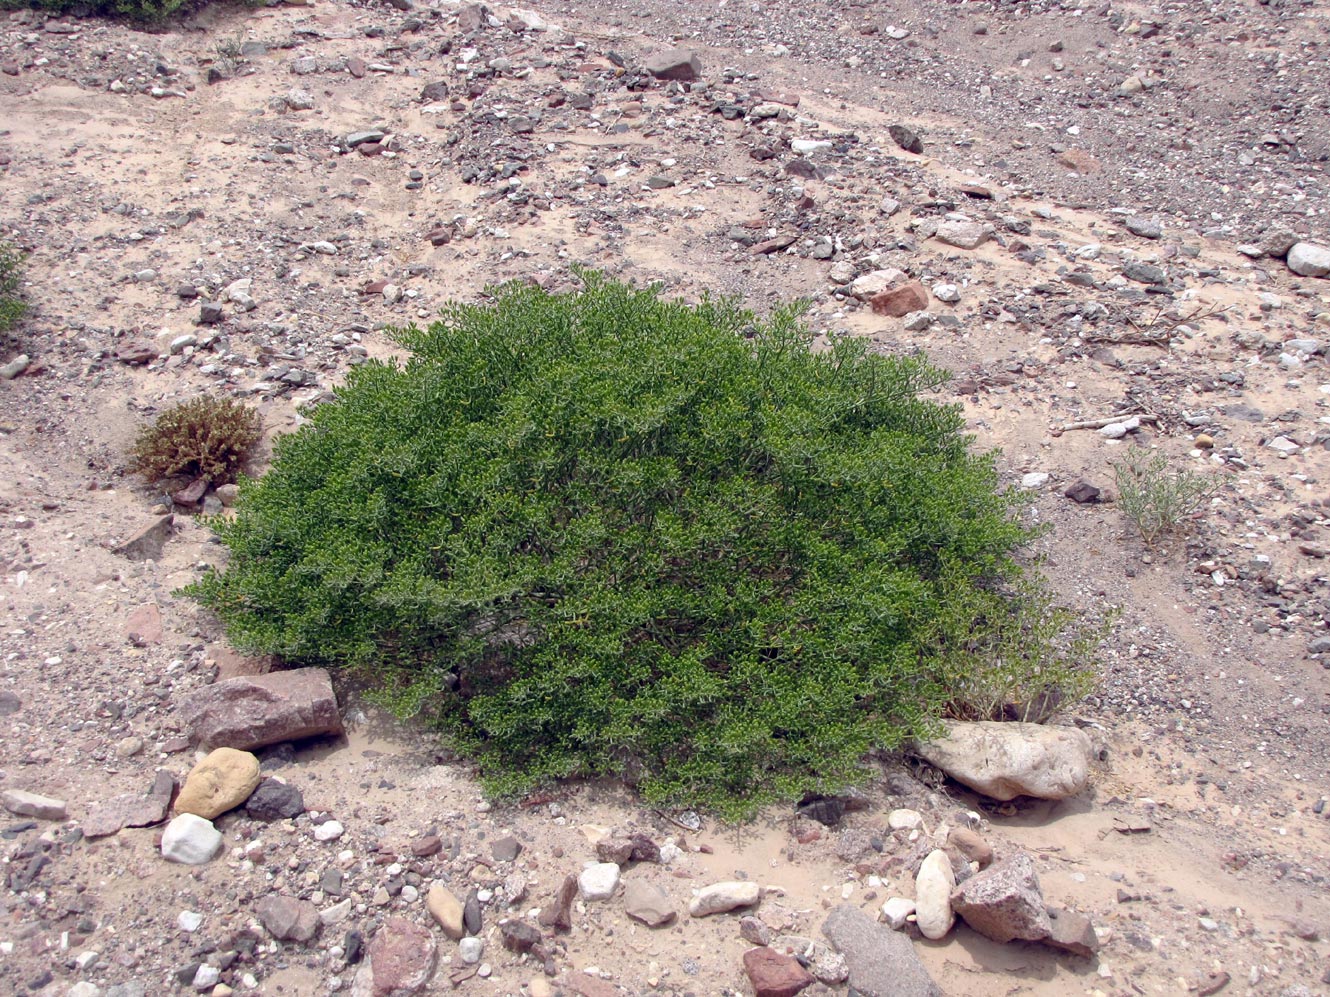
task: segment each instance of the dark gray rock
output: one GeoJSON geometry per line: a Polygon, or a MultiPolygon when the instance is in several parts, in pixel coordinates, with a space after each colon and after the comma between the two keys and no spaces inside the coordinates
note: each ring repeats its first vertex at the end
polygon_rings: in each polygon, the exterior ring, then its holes
{"type": "Polygon", "coordinates": [[[249,817],[263,821],[273,821],[294,818],[305,811],[303,796],[296,787],[277,779],[267,778],[262,780],[245,804],[245,811],[249,817]]]}
{"type": "Polygon", "coordinates": [[[697,79],[701,75],[702,65],[700,59],[694,50],[683,48],[675,48],[653,54],[645,60],[644,67],[653,77],[663,80],[672,80],[689,81],[697,79]]]}
{"type": "Polygon", "coordinates": [[[924,149],[920,136],[912,129],[907,126],[899,124],[889,125],[888,131],[890,136],[895,143],[905,151],[915,154],[922,154],[924,149]]]}
{"type": "Polygon", "coordinates": [[[866,912],[849,905],[840,905],[833,910],[822,927],[823,934],[845,958],[848,966],[850,987],[863,997],[942,997],[942,991],[931,978],[914,950],[908,937],[874,921],[866,912]]]}

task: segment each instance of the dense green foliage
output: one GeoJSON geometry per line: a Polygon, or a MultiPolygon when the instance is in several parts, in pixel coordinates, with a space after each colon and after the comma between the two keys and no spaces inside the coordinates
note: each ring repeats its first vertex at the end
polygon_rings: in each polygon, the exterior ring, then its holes
{"type": "Polygon", "coordinates": [[[18,10],[31,7],[55,15],[94,15],[124,18],[128,20],[143,23],[161,22],[179,11],[203,6],[208,0],[0,0],[0,10],[18,10]]]}
{"type": "Polygon", "coordinates": [[[401,711],[434,717],[456,746],[478,760],[490,788],[504,794],[570,774],[624,774],[652,802],[679,802],[737,815],[766,800],[840,788],[862,776],[862,756],[928,729],[944,711],[993,713],[1033,698],[1070,676],[1054,645],[1064,618],[1044,615],[1032,629],[1028,598],[1044,592],[1012,557],[1030,533],[1016,521],[1011,494],[998,491],[992,456],[971,453],[959,410],[918,397],[948,377],[921,358],[870,355],[861,341],[840,339],[829,352],[815,353],[794,308],[765,321],[727,301],[688,306],[583,273],[584,290],[560,296],[515,283],[494,290],[490,306],[449,305],[435,324],[394,334],[412,356],[405,366],[368,362],[296,433],[279,439],[268,475],[242,485],[237,517],[214,523],[231,554],[229,565],[186,590],[222,616],[237,647],[359,670],[401,711]]]}
{"type": "Polygon", "coordinates": [[[0,333],[6,332],[13,328],[26,312],[26,305],[21,296],[21,287],[22,255],[10,245],[0,243],[0,333]]]}
{"type": "Polygon", "coordinates": [[[207,477],[213,485],[233,482],[262,436],[262,421],[259,413],[232,399],[203,396],[174,406],[161,413],[154,423],[141,431],[131,451],[131,469],[144,475],[150,482],[178,476],[207,477]]]}

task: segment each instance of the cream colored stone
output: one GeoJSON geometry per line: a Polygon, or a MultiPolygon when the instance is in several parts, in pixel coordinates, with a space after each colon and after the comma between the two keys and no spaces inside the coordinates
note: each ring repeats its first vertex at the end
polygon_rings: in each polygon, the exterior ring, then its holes
{"type": "Polygon", "coordinates": [[[190,771],[176,801],[175,808],[178,814],[190,813],[210,820],[244,803],[257,787],[260,781],[259,760],[252,753],[224,747],[213,750],[190,771]]]}

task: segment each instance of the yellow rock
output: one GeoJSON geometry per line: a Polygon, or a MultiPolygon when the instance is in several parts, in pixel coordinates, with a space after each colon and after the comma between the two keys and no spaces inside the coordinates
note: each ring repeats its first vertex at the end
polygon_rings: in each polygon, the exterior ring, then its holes
{"type": "Polygon", "coordinates": [[[260,779],[259,761],[252,753],[224,747],[213,750],[190,771],[176,801],[175,808],[177,813],[191,813],[210,820],[244,803],[258,786],[260,779]]]}
{"type": "Polygon", "coordinates": [[[1213,448],[1215,441],[1209,434],[1202,433],[1197,435],[1194,442],[1197,448],[1204,449],[1208,449],[1213,448]]]}
{"type": "Polygon", "coordinates": [[[463,904],[440,883],[435,883],[427,893],[426,904],[429,911],[448,937],[454,940],[462,938],[464,931],[463,904]]]}

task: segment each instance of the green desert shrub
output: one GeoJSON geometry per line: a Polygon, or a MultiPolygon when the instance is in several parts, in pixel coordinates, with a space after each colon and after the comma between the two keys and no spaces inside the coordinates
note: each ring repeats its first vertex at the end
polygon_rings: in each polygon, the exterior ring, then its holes
{"type": "Polygon", "coordinates": [[[0,243],[0,334],[7,332],[13,328],[26,312],[26,304],[21,297],[21,278],[23,257],[18,250],[7,244],[0,243]]]}
{"type": "Polygon", "coordinates": [[[38,9],[54,15],[74,14],[79,16],[92,15],[124,18],[131,21],[149,24],[163,21],[179,11],[197,9],[205,5],[208,0],[0,0],[0,10],[38,9]]]}
{"type": "Polygon", "coordinates": [[[427,715],[480,769],[491,791],[509,795],[567,775],[624,775],[650,803],[704,806],[733,818],[771,799],[838,790],[862,777],[865,753],[929,731],[944,712],[999,715],[1009,700],[1060,688],[1084,661],[1060,649],[1062,617],[1032,629],[1028,597],[1046,593],[1015,557],[1031,532],[1018,521],[1013,493],[998,489],[993,456],[971,451],[958,409],[922,397],[948,378],[920,357],[874,355],[852,338],[815,353],[795,306],[764,320],[726,300],[690,306],[584,272],[576,293],[553,294],[519,283],[493,289],[486,305],[451,304],[431,326],[394,332],[409,361],[365,363],[302,429],[277,441],[272,469],[259,481],[243,481],[235,519],[215,522],[231,558],[185,591],[219,613],[237,647],[357,671],[400,713],[427,715]],[[971,703],[953,681],[963,672],[984,697],[971,703]]]}
{"type": "Polygon", "coordinates": [[[130,452],[130,468],[154,482],[173,477],[206,478],[214,485],[234,482],[262,436],[262,420],[258,412],[232,399],[203,396],[174,406],[162,412],[155,421],[140,432],[130,452]]]}
{"type": "Polygon", "coordinates": [[[1218,490],[1217,479],[1184,468],[1172,469],[1167,454],[1134,448],[1125,457],[1112,465],[1119,494],[1118,503],[1127,517],[1136,527],[1146,545],[1152,546],[1166,536],[1185,532],[1193,517],[1218,490]]]}

